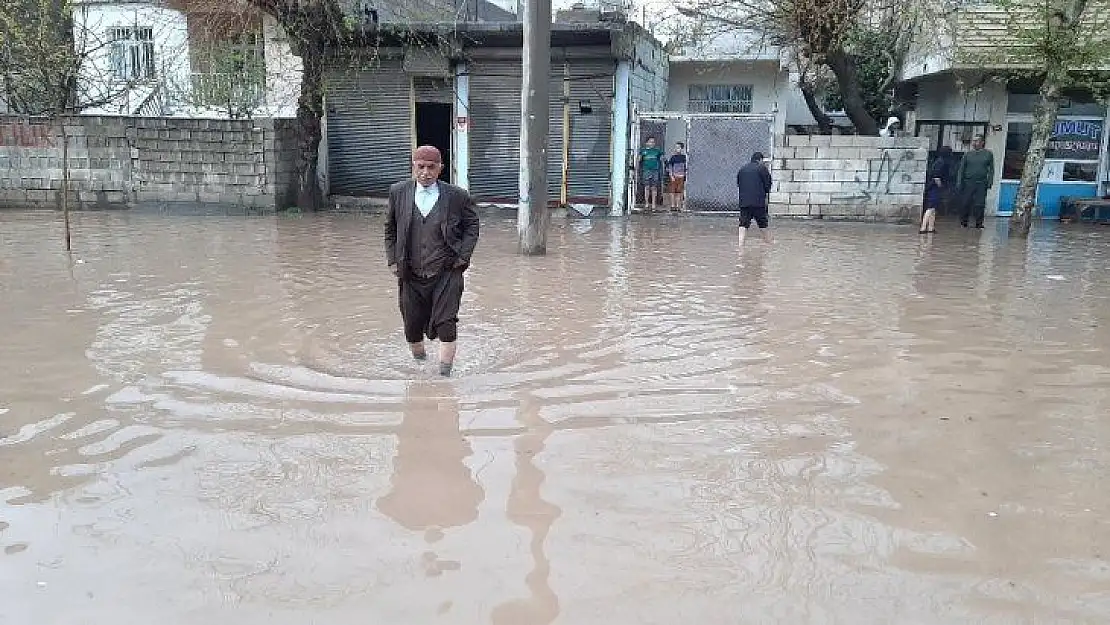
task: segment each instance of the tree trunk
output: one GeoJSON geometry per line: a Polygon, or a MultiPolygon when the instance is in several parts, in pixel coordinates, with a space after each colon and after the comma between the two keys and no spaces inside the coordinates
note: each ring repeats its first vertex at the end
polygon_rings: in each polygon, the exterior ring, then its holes
{"type": "Polygon", "coordinates": [[[1011,215],[1011,234],[1027,237],[1030,231],[1036,200],[1037,187],[1044,167],[1047,146],[1052,135],[1060,105],[1062,88],[1068,84],[1068,66],[1072,50],[1076,45],[1076,32],[1086,7],[1088,0],[1069,0],[1066,5],[1048,14],[1046,27],[1049,39],[1044,51],[1044,78],[1039,91],[1040,100],[1035,108],[1033,129],[1014,208],[1011,215]]]}
{"type": "Polygon", "coordinates": [[[826,135],[831,134],[833,125],[831,117],[824,111],[819,102],[814,87],[804,80],[799,80],[798,85],[808,109],[818,126],[820,134],[826,135]]]}
{"type": "Polygon", "coordinates": [[[296,116],[298,133],[296,170],[298,183],[297,196],[298,207],[303,210],[312,211],[319,210],[324,203],[317,179],[318,158],[321,139],[321,120],[323,113],[323,87],[324,45],[321,41],[301,42],[303,72],[296,116]]]}
{"type": "Polygon", "coordinates": [[[833,72],[837,80],[845,112],[855,127],[857,133],[861,135],[878,136],[879,132],[879,124],[868,112],[863,98],[861,85],[855,63],[848,53],[841,49],[828,51],[823,63],[833,72]]]}
{"type": "Polygon", "coordinates": [[[1036,200],[1037,187],[1044,167],[1047,145],[1051,138],[1061,99],[1061,85],[1058,77],[1054,78],[1051,74],[1045,78],[1040,90],[1040,102],[1036,105],[1033,127],[1028,151],[1024,162],[1024,166],[1011,219],[1011,233],[1023,237],[1029,236],[1036,200]]]}

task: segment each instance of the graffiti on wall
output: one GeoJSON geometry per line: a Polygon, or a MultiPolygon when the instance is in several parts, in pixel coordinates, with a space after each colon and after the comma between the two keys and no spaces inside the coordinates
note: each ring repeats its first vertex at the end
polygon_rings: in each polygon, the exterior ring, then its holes
{"type": "Polygon", "coordinates": [[[882,149],[880,156],[867,160],[866,179],[860,179],[864,174],[860,173],[854,176],[854,180],[860,186],[855,191],[833,195],[831,200],[841,202],[870,202],[878,200],[878,196],[891,194],[891,185],[896,182],[909,183],[913,182],[913,177],[905,163],[912,163],[915,159],[914,150],[882,149]],[[897,151],[902,153],[896,156],[897,151]]]}
{"type": "Polygon", "coordinates": [[[50,125],[43,123],[30,123],[23,121],[0,121],[0,147],[53,147],[53,137],[50,125]]]}

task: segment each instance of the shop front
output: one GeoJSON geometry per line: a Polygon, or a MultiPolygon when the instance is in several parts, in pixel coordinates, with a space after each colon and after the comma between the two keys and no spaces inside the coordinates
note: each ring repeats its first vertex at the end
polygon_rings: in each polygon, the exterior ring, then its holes
{"type": "MultiPolygon", "coordinates": [[[[1045,163],[1038,186],[1036,200],[1038,215],[1046,220],[1060,218],[1061,199],[1097,197],[1105,192],[1107,125],[1107,107],[1089,98],[1066,98],[1061,108],[1048,145],[1045,163]]],[[[1009,215],[1013,211],[1033,128],[1033,110],[1038,98],[1037,94],[1009,93],[1008,100],[1005,147],[998,203],[998,215],[1009,215]]]]}

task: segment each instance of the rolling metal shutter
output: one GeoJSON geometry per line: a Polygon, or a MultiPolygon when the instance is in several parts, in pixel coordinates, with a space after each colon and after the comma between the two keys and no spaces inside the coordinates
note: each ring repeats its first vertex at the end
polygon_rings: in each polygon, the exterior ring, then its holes
{"type": "Polygon", "coordinates": [[[447,104],[453,104],[454,100],[453,82],[449,79],[437,78],[418,76],[413,76],[413,83],[416,102],[429,102],[447,104]]]}
{"type": "MultiPolygon", "coordinates": [[[[612,118],[615,66],[615,61],[609,59],[572,61],[570,90],[571,132],[568,178],[568,202],[595,202],[608,204],[610,196],[612,118]],[[579,111],[579,102],[589,100],[593,113],[583,115],[579,111]]],[[[559,92],[563,89],[560,83],[559,92]]]]}
{"type": "MultiPolygon", "coordinates": [[[[519,157],[521,126],[520,122],[522,79],[519,59],[499,59],[472,63],[470,71],[470,182],[471,192],[481,201],[517,202],[519,190],[519,157]]],[[[568,198],[608,198],[614,63],[611,59],[571,60],[570,83],[571,139],[568,198]],[[579,112],[579,103],[588,99],[594,111],[586,116],[579,112]]],[[[563,62],[553,61],[549,86],[548,194],[551,201],[559,200],[562,178],[563,108],[563,62]]]]}
{"type": "Polygon", "coordinates": [[[520,61],[490,60],[470,63],[469,108],[470,127],[469,136],[470,168],[469,177],[470,191],[477,200],[516,203],[519,192],[519,158],[522,79],[520,61]]]}
{"type": "Polygon", "coordinates": [[[331,194],[353,196],[384,196],[391,185],[411,175],[408,155],[411,149],[410,79],[402,70],[400,60],[383,59],[377,64],[361,68],[340,66],[330,67],[326,76],[327,86],[326,96],[328,145],[328,169],[331,194]]]}

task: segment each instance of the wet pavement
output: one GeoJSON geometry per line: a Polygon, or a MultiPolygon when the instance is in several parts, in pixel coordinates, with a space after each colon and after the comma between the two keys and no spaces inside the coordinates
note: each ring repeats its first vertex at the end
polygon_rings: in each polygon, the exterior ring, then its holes
{"type": "Polygon", "coordinates": [[[192,217],[129,213],[77,214],[73,260],[61,252],[60,222],[50,213],[0,212],[0,551],[0,621],[3,625],[388,624],[997,624],[1110,623],[1110,229],[1045,226],[1027,246],[1005,242],[996,226],[979,233],[950,227],[925,242],[909,227],[781,222],[771,249],[756,241],[738,258],[732,220],[662,216],[555,224],[547,258],[517,257],[514,223],[487,218],[464,300],[456,377],[438,380],[434,360],[415,364],[402,346],[394,282],[383,269],[380,219],[369,217],[192,217]]]}

